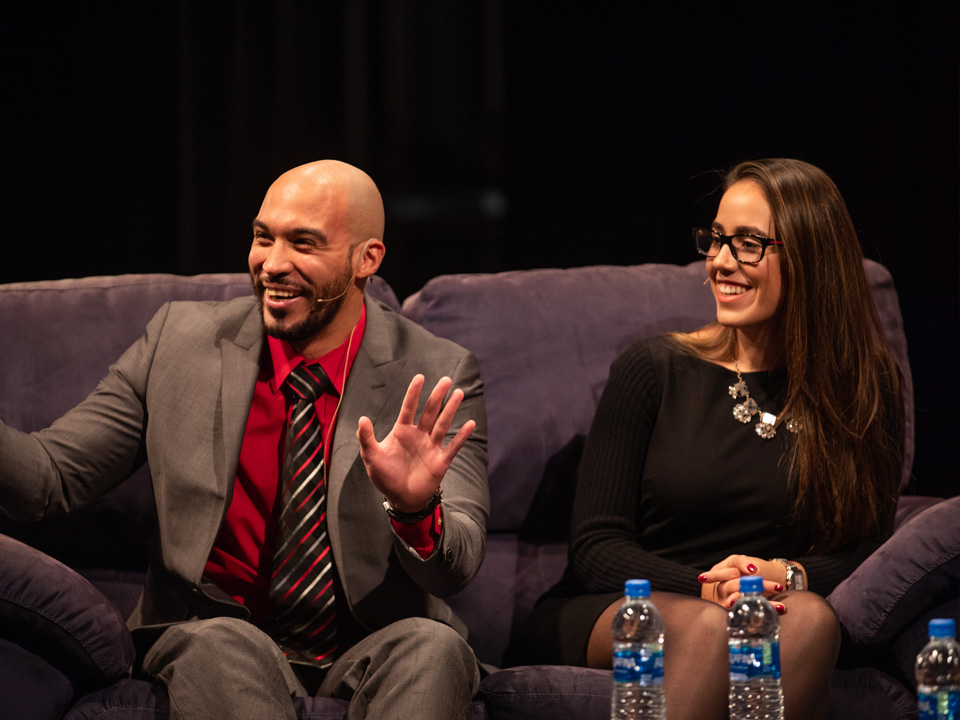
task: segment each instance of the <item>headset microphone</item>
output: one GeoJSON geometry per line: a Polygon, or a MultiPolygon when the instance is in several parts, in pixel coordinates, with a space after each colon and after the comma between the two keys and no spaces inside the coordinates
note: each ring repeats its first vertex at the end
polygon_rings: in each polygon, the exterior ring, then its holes
{"type": "Polygon", "coordinates": [[[317,303],[329,302],[337,300],[344,296],[355,279],[359,269],[359,267],[362,262],[363,256],[367,248],[374,239],[370,239],[365,244],[361,251],[360,256],[350,279],[341,293],[334,297],[317,299],[317,303]]]}

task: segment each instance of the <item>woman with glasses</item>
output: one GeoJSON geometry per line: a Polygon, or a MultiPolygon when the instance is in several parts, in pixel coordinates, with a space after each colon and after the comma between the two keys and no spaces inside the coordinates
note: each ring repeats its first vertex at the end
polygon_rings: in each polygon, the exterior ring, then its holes
{"type": "Polygon", "coordinates": [[[886,345],[863,268],[859,243],[842,197],[831,179],[819,169],[797,160],[771,159],[739,164],[724,176],[724,192],[712,226],[693,232],[716,304],[717,321],[691,333],[675,333],[636,342],[614,362],[583,453],[573,510],[568,569],[563,579],[546,593],[516,637],[508,660],[520,664],[551,663],[611,668],[611,622],[628,578],[648,578],[665,623],[665,692],[670,720],[726,718],[728,683],[726,611],[738,596],[741,575],[762,575],[765,593],[781,614],[781,665],[786,717],[826,718],[831,676],[840,645],[839,623],[824,597],[891,533],[900,480],[904,429],[899,371],[886,345]]]}

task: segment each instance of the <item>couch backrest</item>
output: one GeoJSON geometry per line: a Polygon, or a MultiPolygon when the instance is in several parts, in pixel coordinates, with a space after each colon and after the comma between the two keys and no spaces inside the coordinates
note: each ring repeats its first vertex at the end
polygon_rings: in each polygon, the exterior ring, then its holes
{"type": "Polygon", "coordinates": [[[188,277],[169,275],[126,275],[0,285],[0,320],[4,341],[0,348],[0,418],[12,426],[31,431],[45,427],[84,398],[106,373],[109,366],[142,334],[146,324],[163,303],[172,300],[224,300],[251,293],[250,276],[238,274],[219,274],[188,277]]]}
{"type": "MultiPolygon", "coordinates": [[[[530,533],[539,538],[565,535],[580,444],[587,434],[613,359],[634,340],[668,331],[690,331],[715,319],[715,305],[709,289],[703,286],[706,275],[702,261],[685,266],[650,264],[627,267],[602,266],[434,277],[421,291],[403,301],[403,313],[436,334],[452,339],[477,354],[484,383],[489,422],[491,531],[530,533]]],[[[889,271],[869,260],[864,264],[883,325],[905,377],[904,396],[908,420],[904,481],[908,478],[913,456],[913,393],[899,304],[889,271]]]]}
{"type": "MultiPolygon", "coordinates": [[[[605,266],[436,277],[403,303],[402,313],[439,335],[452,339],[477,354],[485,384],[489,429],[492,531],[529,532],[539,537],[564,536],[580,444],[586,435],[613,359],[633,340],[671,330],[691,330],[714,318],[714,304],[707,288],[702,261],[685,266],[650,264],[626,267],[605,266]]],[[[171,300],[223,300],[251,293],[248,275],[239,273],[194,276],[132,275],[0,285],[0,419],[25,431],[43,428],[88,395],[116,358],[141,334],[146,323],[163,302],[171,300]]],[[[83,552],[76,544],[84,529],[101,525],[96,512],[106,513],[104,522],[125,524],[132,535],[128,546],[141,546],[152,504],[145,472],[132,483],[125,483],[92,509],[94,520],[84,516],[30,530],[27,541],[60,556],[58,545],[83,552]]],[[[908,422],[904,480],[908,477],[913,457],[913,401],[911,377],[898,301],[890,273],[876,262],[864,262],[883,326],[905,377],[904,396],[908,422]]],[[[400,306],[389,284],[378,278],[367,286],[370,293],[395,308],[400,306]]],[[[109,549],[121,553],[124,543],[113,543],[109,549]]],[[[0,532],[10,529],[0,520],[0,532]]]]}

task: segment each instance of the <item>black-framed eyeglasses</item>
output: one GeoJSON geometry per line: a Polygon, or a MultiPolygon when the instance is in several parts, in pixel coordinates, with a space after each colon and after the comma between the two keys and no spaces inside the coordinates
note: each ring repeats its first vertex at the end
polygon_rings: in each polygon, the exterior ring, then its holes
{"type": "Polygon", "coordinates": [[[707,228],[694,228],[693,233],[699,254],[710,258],[717,257],[723,245],[728,245],[735,260],[741,263],[754,265],[759,263],[763,258],[766,248],[771,245],[783,245],[782,241],[757,235],[745,234],[725,235],[715,230],[707,228]]]}

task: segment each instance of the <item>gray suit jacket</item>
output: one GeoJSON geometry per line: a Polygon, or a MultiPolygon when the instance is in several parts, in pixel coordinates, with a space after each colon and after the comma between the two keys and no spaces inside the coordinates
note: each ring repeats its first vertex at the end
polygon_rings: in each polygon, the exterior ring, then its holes
{"type": "MultiPolygon", "coordinates": [[[[150,322],[143,337],[125,352],[90,396],[47,429],[28,435],[0,424],[0,506],[17,519],[30,520],[80,507],[126,478],[142,461],[149,460],[158,514],[150,549],[151,560],[143,595],[128,624],[143,631],[141,641],[174,622],[221,615],[247,616],[245,609],[201,577],[231,497],[243,435],[265,342],[255,299],[247,297],[223,303],[173,302],[162,307],[150,322]]],[[[473,355],[450,341],[438,338],[367,297],[367,327],[343,395],[329,467],[328,521],[335,562],[348,606],[361,627],[372,630],[404,617],[421,616],[440,620],[465,633],[464,626],[440,598],[456,593],[474,577],[483,559],[489,506],[486,470],[486,417],[477,362],[473,355]],[[410,380],[417,372],[424,374],[429,389],[445,374],[466,394],[447,439],[470,417],[478,426],[443,479],[444,525],[436,551],[425,562],[394,533],[360,459],[356,428],[360,415],[371,417],[378,440],[391,430],[410,380]]]]}

